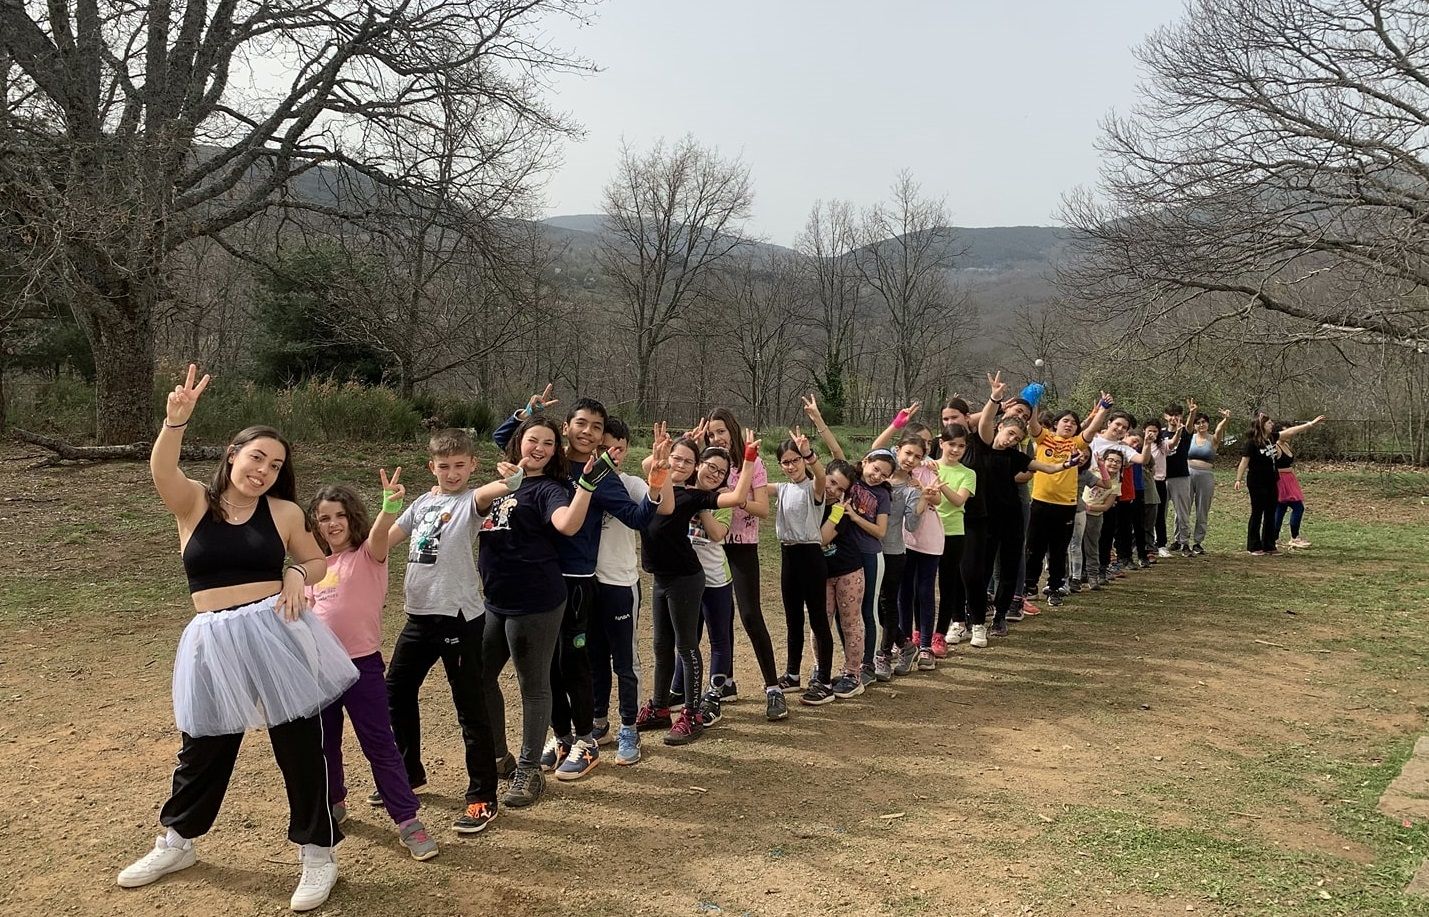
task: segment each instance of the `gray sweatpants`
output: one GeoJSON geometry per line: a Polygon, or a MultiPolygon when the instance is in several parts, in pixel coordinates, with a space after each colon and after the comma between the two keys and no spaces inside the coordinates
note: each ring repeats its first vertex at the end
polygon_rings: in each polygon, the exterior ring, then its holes
{"type": "Polygon", "coordinates": [[[1189,547],[1191,534],[1192,494],[1190,477],[1167,477],[1166,482],[1168,495],[1175,511],[1173,543],[1189,547]]]}
{"type": "MultiPolygon", "coordinates": [[[[1206,536],[1208,516],[1215,488],[1214,471],[1191,468],[1189,481],[1191,496],[1195,509],[1195,523],[1192,544],[1201,544],[1206,536]]],[[[1179,529],[1179,511],[1178,513],[1178,531],[1179,529]]]]}
{"type": "Polygon", "coordinates": [[[513,663],[522,700],[522,741],[517,763],[522,767],[538,767],[550,718],[552,698],[550,678],[551,665],[563,622],[565,601],[552,610],[535,614],[503,615],[488,608],[483,638],[482,656],[486,698],[496,758],[501,760],[508,752],[505,728],[505,707],[500,687],[499,677],[508,660],[513,663]]]}
{"type": "Polygon", "coordinates": [[[1083,557],[1082,564],[1084,578],[1089,582],[1095,582],[1103,573],[1100,564],[1100,544],[1104,515],[1086,512],[1085,521],[1081,544],[1083,557]]]}

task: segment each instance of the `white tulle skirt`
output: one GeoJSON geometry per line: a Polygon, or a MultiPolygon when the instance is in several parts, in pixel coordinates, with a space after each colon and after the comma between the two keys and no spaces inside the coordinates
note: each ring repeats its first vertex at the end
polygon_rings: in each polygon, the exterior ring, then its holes
{"type": "Polygon", "coordinates": [[[316,714],[358,680],[358,674],[345,649],[330,629],[309,611],[291,623],[275,611],[276,596],[224,611],[197,614],[184,630],[179,643],[173,674],[173,704],[178,729],[191,736],[225,735],[274,726],[316,714]]]}

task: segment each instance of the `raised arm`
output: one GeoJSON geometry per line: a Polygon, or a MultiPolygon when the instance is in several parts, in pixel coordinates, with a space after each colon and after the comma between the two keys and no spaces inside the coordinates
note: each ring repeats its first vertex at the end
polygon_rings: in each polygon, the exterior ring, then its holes
{"type": "Polygon", "coordinates": [[[1288,438],[1305,431],[1324,421],[1325,415],[1319,415],[1312,420],[1305,423],[1285,428],[1281,430],[1279,435],[1281,439],[1288,438]]]}
{"type": "Polygon", "coordinates": [[[898,412],[887,427],[876,437],[870,446],[870,450],[886,447],[897,439],[902,429],[920,408],[922,402],[915,400],[907,407],[898,412]]]}
{"type": "Polygon", "coordinates": [[[1231,416],[1230,410],[1226,409],[1220,410],[1221,419],[1213,431],[1213,444],[1214,448],[1219,449],[1222,443],[1224,432],[1231,416]]]}
{"type": "Polygon", "coordinates": [[[746,444],[739,481],[734,491],[719,494],[717,504],[722,508],[729,508],[746,505],[752,484],[752,464],[758,457],[761,440],[754,440],[746,444]]]}
{"type": "Polygon", "coordinates": [[[204,485],[185,476],[178,465],[184,430],[192,415],[197,402],[212,378],[207,373],[195,384],[197,368],[192,362],[188,368],[186,379],[168,395],[165,421],[152,447],[150,461],[151,474],[156,490],[165,506],[178,520],[186,520],[196,516],[206,500],[204,485]]]}
{"type": "Polygon", "coordinates": [[[593,481],[589,476],[597,469],[597,456],[592,455],[587,461],[578,479],[574,494],[569,504],[558,508],[551,514],[551,525],[561,534],[569,536],[579,531],[591,506],[592,496],[598,484],[598,479],[593,481]]]}
{"type": "Polygon", "coordinates": [[[998,410],[1006,390],[1006,384],[1000,378],[1000,370],[996,374],[988,373],[987,378],[990,393],[988,401],[981,413],[978,425],[978,434],[985,444],[991,445],[995,435],[998,410]]]}
{"type": "Polygon", "coordinates": [[[392,544],[391,534],[394,530],[404,535],[400,527],[396,526],[396,520],[401,511],[405,494],[405,487],[399,483],[401,470],[398,465],[389,480],[385,469],[378,469],[382,488],[382,500],[379,513],[373,523],[363,547],[374,560],[381,562],[387,559],[392,544]]]}
{"type": "Polygon", "coordinates": [[[845,459],[846,457],[839,442],[823,419],[814,394],[810,393],[802,398],[804,412],[825,444],[830,448],[831,454],[835,459],[845,459]]]}
{"type": "Polygon", "coordinates": [[[651,454],[646,459],[644,463],[650,492],[656,495],[658,506],[657,515],[670,515],[674,508],[674,496],[669,457],[673,445],[673,441],[667,431],[666,423],[662,421],[654,425],[651,454]]]}
{"type": "Polygon", "coordinates": [[[1103,391],[1092,413],[1083,423],[1081,434],[1085,440],[1089,440],[1105,426],[1106,418],[1114,401],[1110,394],[1103,391]]]}

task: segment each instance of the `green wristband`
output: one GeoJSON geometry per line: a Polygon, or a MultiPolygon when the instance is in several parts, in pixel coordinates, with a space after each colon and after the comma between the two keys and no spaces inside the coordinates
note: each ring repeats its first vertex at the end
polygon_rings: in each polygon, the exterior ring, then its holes
{"type": "Polygon", "coordinates": [[[403,507],[403,501],[400,497],[394,496],[392,491],[383,490],[382,512],[390,514],[396,514],[400,513],[403,507]]]}

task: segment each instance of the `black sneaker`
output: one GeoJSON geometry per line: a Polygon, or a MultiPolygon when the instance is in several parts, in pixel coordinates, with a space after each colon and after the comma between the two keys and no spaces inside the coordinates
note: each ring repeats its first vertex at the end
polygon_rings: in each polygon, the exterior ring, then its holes
{"type": "Polygon", "coordinates": [[[1185,547],[1180,541],[1176,541],[1167,546],[1168,551],[1174,554],[1182,551],[1185,547]]]}
{"type": "Polygon", "coordinates": [[[788,706],[782,691],[766,692],[766,718],[771,721],[778,721],[788,717],[788,706]]]}
{"type": "Polygon", "coordinates": [[[721,699],[718,691],[713,689],[705,694],[701,701],[699,712],[700,719],[703,726],[708,727],[717,724],[722,718],[721,699]]]}
{"type": "Polygon", "coordinates": [[[1193,556],[1193,552],[1191,547],[1187,545],[1183,545],[1180,550],[1183,557],[1189,557],[1193,556]]]}
{"type": "Polygon", "coordinates": [[[1012,606],[1007,613],[1006,620],[1013,623],[1019,622],[1023,620],[1025,615],[1020,601],[1014,601],[1012,606]]]}
{"type": "Polygon", "coordinates": [[[457,817],[453,824],[454,831],[463,834],[472,834],[481,832],[496,817],[497,811],[494,804],[482,802],[468,804],[462,814],[457,817]]]}
{"type": "Polygon", "coordinates": [[[539,767],[518,767],[511,784],[500,800],[501,805],[516,808],[527,807],[535,804],[544,792],[545,778],[539,767]]]}
{"type": "Polygon", "coordinates": [[[861,667],[859,679],[862,685],[866,687],[877,682],[874,664],[870,663],[861,667]]]}
{"type": "Polygon", "coordinates": [[[735,683],[731,680],[726,679],[719,687],[720,695],[720,700],[722,704],[727,704],[736,702],[739,698],[737,687],[735,683]]]}
{"type": "Polygon", "coordinates": [[[995,623],[990,630],[990,635],[996,637],[1004,637],[1008,635],[1009,630],[1005,621],[1003,622],[995,623]]]}
{"type": "Polygon", "coordinates": [[[832,692],[836,698],[847,699],[864,693],[865,687],[859,678],[844,674],[834,681],[831,687],[832,692]]]}
{"type": "Polygon", "coordinates": [[[835,696],[830,685],[815,680],[801,696],[800,700],[804,705],[817,706],[827,704],[835,701],[835,696]]]}
{"type": "Polygon", "coordinates": [[[598,719],[593,722],[592,739],[599,745],[607,745],[614,742],[615,736],[611,728],[608,718],[604,719],[598,719]]]}
{"type": "Polygon", "coordinates": [[[794,674],[786,673],[778,680],[777,685],[783,693],[796,693],[800,691],[801,687],[801,680],[799,676],[794,674]]]}
{"type": "Polygon", "coordinates": [[[1191,547],[1191,553],[1198,556],[1207,554],[1201,544],[1197,543],[1191,547]]]}
{"type": "Polygon", "coordinates": [[[496,770],[498,778],[503,779],[509,779],[515,774],[517,767],[517,758],[509,752],[505,756],[498,760],[496,764],[496,770]]]}
{"type": "Polygon", "coordinates": [[[1064,605],[1064,599],[1059,591],[1055,591],[1047,596],[1047,604],[1051,607],[1059,607],[1064,605]]]}

